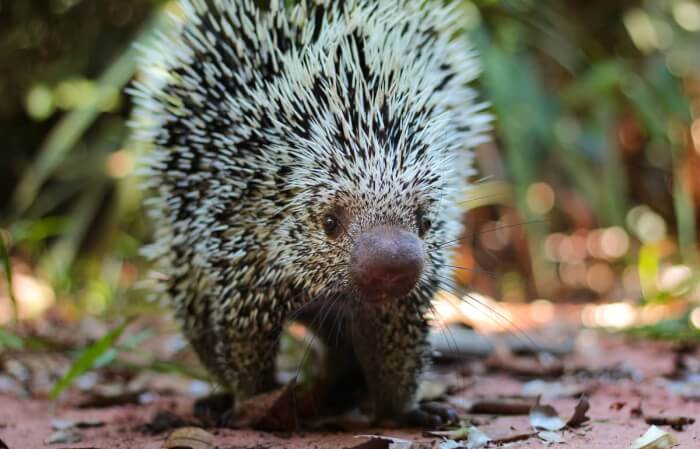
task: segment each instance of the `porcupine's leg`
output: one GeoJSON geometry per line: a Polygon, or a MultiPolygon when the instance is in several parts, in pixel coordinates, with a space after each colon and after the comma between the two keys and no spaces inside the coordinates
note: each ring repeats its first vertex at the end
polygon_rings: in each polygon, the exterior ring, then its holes
{"type": "Polygon", "coordinates": [[[322,399],[322,413],[335,413],[343,411],[356,404],[366,391],[362,370],[353,348],[348,318],[350,312],[347,301],[330,298],[323,301],[318,301],[311,306],[304,309],[295,319],[311,330],[323,343],[326,348],[323,366],[319,395],[322,399]]]}
{"type": "Polygon", "coordinates": [[[257,394],[271,390],[276,386],[274,372],[276,355],[278,348],[279,335],[270,335],[262,332],[258,334],[252,334],[243,338],[238,338],[234,335],[225,335],[216,343],[218,358],[214,366],[209,368],[210,372],[216,372],[226,393],[215,394],[198,400],[193,407],[195,415],[225,426],[235,417],[232,413],[242,401],[257,394]]]}
{"type": "Polygon", "coordinates": [[[378,306],[366,305],[356,311],[353,328],[353,343],[364,373],[375,407],[375,420],[382,422],[391,421],[401,425],[429,427],[445,423],[453,423],[457,421],[457,414],[448,407],[442,407],[431,404],[424,405],[418,404],[415,397],[429,350],[427,339],[429,325],[420,307],[408,298],[403,298],[397,302],[384,304],[378,306]]]}
{"type": "Polygon", "coordinates": [[[279,336],[282,323],[270,323],[263,328],[251,320],[233,319],[225,318],[221,324],[221,316],[199,313],[200,320],[195,326],[185,320],[185,333],[202,361],[218,383],[225,389],[227,393],[221,393],[200,399],[194,405],[195,415],[220,424],[225,424],[232,417],[230,412],[235,409],[235,405],[252,396],[269,390],[275,387],[274,378],[275,361],[279,344],[279,336]],[[219,319],[218,327],[214,324],[219,319]]]}

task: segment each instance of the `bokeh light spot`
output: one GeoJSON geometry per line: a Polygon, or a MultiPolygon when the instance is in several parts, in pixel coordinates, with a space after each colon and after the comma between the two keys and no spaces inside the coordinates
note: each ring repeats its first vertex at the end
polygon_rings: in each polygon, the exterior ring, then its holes
{"type": "Polygon", "coordinates": [[[614,259],[619,258],[625,255],[629,248],[629,238],[626,232],[620,227],[610,227],[603,231],[600,237],[600,248],[603,255],[608,258],[614,259]]]}
{"type": "Polygon", "coordinates": [[[609,265],[605,263],[596,263],[589,268],[586,275],[586,283],[591,289],[601,294],[610,290],[614,283],[615,276],[613,271],[609,265]]]}
{"type": "Polygon", "coordinates": [[[692,324],[695,328],[700,329],[700,307],[696,307],[691,313],[690,316],[690,320],[692,324]]]}
{"type": "Polygon", "coordinates": [[[114,178],[122,178],[128,176],[132,171],[134,167],[134,157],[126,150],[120,150],[113,153],[108,157],[106,162],[108,174],[114,178]]]}
{"type": "Polygon", "coordinates": [[[538,182],[529,186],[526,195],[526,200],[529,208],[534,214],[543,215],[549,212],[553,208],[555,201],[555,194],[551,186],[543,182],[538,182]]]}
{"type": "Polygon", "coordinates": [[[700,5],[693,1],[679,1],[672,5],[672,13],[675,20],[679,26],[688,31],[694,32],[700,30],[700,5]]]}
{"type": "Polygon", "coordinates": [[[25,107],[28,115],[33,119],[37,121],[43,121],[52,115],[55,109],[55,107],[52,92],[46,85],[40,84],[30,89],[25,100],[25,107]]]}

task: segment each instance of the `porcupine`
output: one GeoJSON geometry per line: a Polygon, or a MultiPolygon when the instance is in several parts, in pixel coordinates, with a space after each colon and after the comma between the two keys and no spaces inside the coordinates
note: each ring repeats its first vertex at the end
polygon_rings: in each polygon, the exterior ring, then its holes
{"type": "Polygon", "coordinates": [[[155,242],[145,250],[167,276],[164,287],[188,338],[205,367],[238,401],[271,388],[281,328],[292,318],[307,324],[328,346],[327,376],[335,380],[362,378],[377,420],[437,423],[449,417],[442,410],[421,409],[414,396],[427,360],[430,302],[443,281],[451,276],[449,244],[461,234],[460,210],[454,198],[465,193],[472,170],[472,148],[484,140],[489,118],[470,84],[480,73],[476,54],[461,31],[457,2],[390,0],[303,1],[292,8],[280,0],[271,0],[265,8],[251,0],[181,0],[179,26],[143,52],[143,75],[134,87],[136,135],[154,147],[146,165],[147,208],[155,224],[155,242]]]}

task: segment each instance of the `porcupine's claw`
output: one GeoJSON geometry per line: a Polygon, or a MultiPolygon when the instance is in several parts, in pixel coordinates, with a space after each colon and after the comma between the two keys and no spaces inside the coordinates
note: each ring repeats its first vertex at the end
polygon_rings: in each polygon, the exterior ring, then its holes
{"type": "Polygon", "coordinates": [[[457,425],[459,421],[458,413],[451,407],[447,405],[435,402],[427,402],[419,404],[416,408],[404,414],[399,420],[399,425],[408,427],[434,428],[447,425],[457,425]]]}

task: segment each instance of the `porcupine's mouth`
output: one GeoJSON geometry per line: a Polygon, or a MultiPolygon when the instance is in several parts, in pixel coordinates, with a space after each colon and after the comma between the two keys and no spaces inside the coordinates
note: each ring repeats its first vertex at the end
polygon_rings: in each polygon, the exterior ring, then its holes
{"type": "Polygon", "coordinates": [[[355,241],[351,255],[350,270],[353,280],[363,299],[371,303],[376,303],[399,298],[409,293],[416,285],[422,273],[424,265],[424,250],[422,240],[415,234],[396,227],[383,225],[375,227],[362,233],[355,241]]]}

